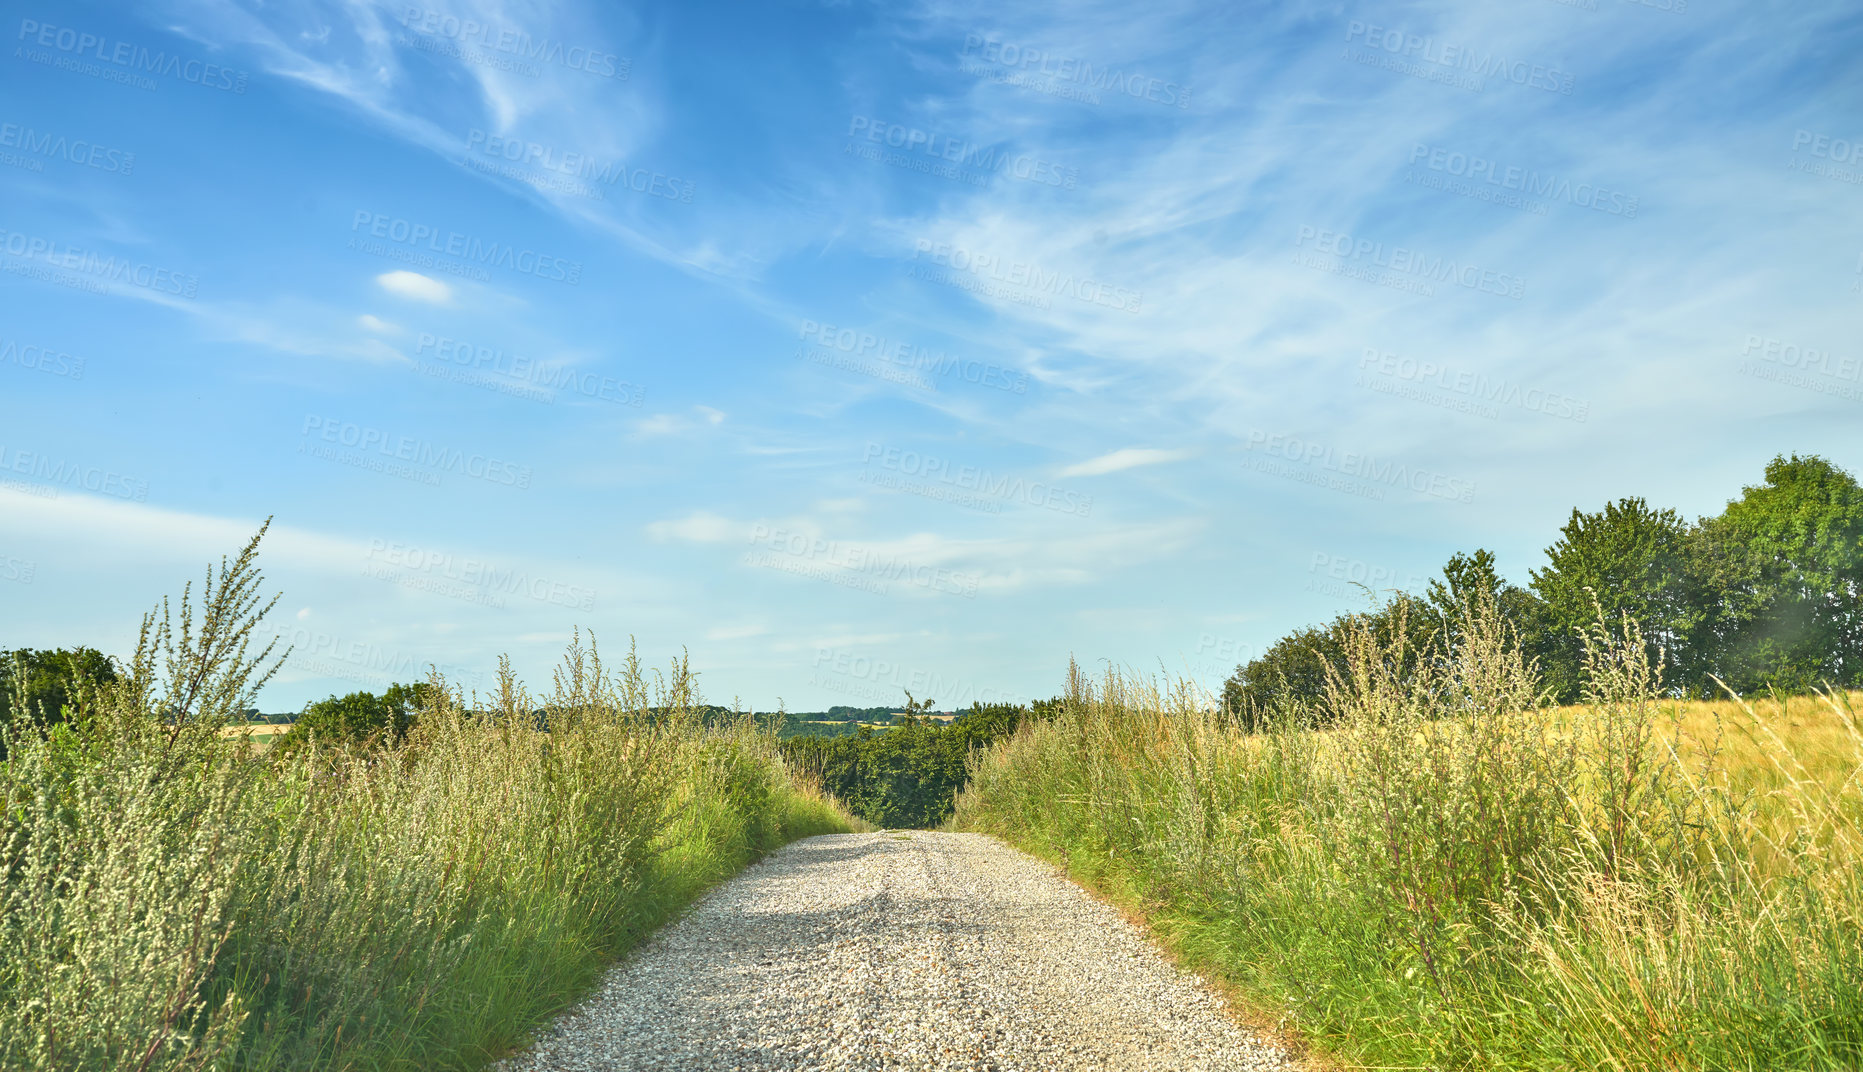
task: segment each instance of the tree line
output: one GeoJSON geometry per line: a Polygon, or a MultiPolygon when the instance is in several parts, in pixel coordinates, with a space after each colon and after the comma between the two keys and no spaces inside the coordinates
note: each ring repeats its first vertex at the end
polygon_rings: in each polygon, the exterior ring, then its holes
{"type": "Polygon", "coordinates": [[[1580,631],[1603,615],[1614,622],[1626,614],[1640,623],[1669,693],[1693,697],[1720,695],[1717,679],[1740,693],[1770,690],[1802,692],[1819,685],[1863,687],[1863,490],[1849,473],[1817,455],[1776,457],[1765,467],[1763,483],[1746,487],[1717,515],[1689,522],[1672,509],[1653,506],[1642,497],[1622,498],[1592,513],[1575,509],[1524,588],[1500,577],[1491,551],[1455,554],[1423,593],[1396,592],[1370,610],[1295,631],[1234,672],[1222,686],[1223,707],[1248,724],[1279,710],[1313,711],[1324,694],[1328,668],[1344,667],[1347,627],[1358,618],[1383,637],[1404,630],[1416,641],[1452,621],[1457,603],[1486,589],[1541,671],[1551,701],[1575,703],[1586,675],[1580,631]]]}
{"type": "MultiPolygon", "coordinates": [[[[967,782],[967,758],[974,749],[990,745],[1014,732],[1024,719],[1050,717],[1056,701],[1037,701],[1032,708],[1004,704],[976,705],[946,725],[912,713],[895,715],[893,727],[877,732],[865,724],[852,734],[831,736],[798,736],[782,741],[781,752],[792,767],[818,779],[824,788],[862,819],[884,828],[924,828],[938,825],[951,815],[954,798],[967,782]]],[[[908,693],[908,709],[924,710],[930,703],[913,704],[908,693]]]]}
{"type": "MultiPolygon", "coordinates": [[[[1763,483],[1745,488],[1720,514],[1690,522],[1641,498],[1623,498],[1591,513],[1575,509],[1524,588],[1503,580],[1488,549],[1455,554],[1423,593],[1401,592],[1361,613],[1293,632],[1235,671],[1222,686],[1223,708],[1245,724],[1257,724],[1269,711],[1318,711],[1329,673],[1344,668],[1347,630],[1358,619],[1382,639],[1409,633],[1402,650],[1421,652],[1431,631],[1451,627],[1460,605],[1486,591],[1539,667],[1550,701],[1575,702],[1586,674],[1580,631],[1603,616],[1637,620],[1671,694],[1693,696],[1717,695],[1716,677],[1738,692],[1802,691],[1819,684],[1863,687],[1863,490],[1850,474],[1819,457],[1792,455],[1767,464],[1763,483]]],[[[1005,737],[1026,719],[1052,716],[1053,700],[1022,706],[977,704],[946,726],[923,716],[931,705],[908,697],[906,709],[833,707],[826,718],[847,724],[892,719],[892,728],[823,736],[792,714],[772,717],[786,760],[811,774],[857,815],[882,827],[926,827],[943,822],[965,780],[969,753],[1005,737]]],[[[0,725],[28,711],[56,723],[82,683],[107,683],[117,675],[109,658],[91,648],[50,651],[21,650],[0,656],[0,725]]],[[[407,733],[425,685],[391,685],[381,696],[362,691],[309,704],[277,745],[288,750],[312,737],[332,742],[395,741],[407,733]]],[[[743,717],[729,708],[695,707],[700,722],[722,725],[743,717]]]]}

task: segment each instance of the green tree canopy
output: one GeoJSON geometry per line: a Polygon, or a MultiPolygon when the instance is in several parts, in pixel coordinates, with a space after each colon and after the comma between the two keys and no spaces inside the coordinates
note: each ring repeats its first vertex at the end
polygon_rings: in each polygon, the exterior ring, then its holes
{"type": "Polygon", "coordinates": [[[1771,686],[1797,691],[1822,682],[1851,686],[1863,684],[1863,490],[1850,474],[1818,456],[1776,456],[1766,468],[1763,484],[1746,487],[1719,517],[1702,519],[1692,546],[1692,564],[1705,590],[1698,639],[1703,664],[1740,692],[1771,686]]]}
{"type": "Polygon", "coordinates": [[[1355,618],[1365,618],[1381,641],[1401,630],[1407,635],[1405,650],[1411,658],[1420,653],[1423,643],[1439,624],[1428,603],[1407,593],[1399,593],[1366,613],[1341,615],[1325,626],[1302,628],[1276,642],[1259,657],[1239,667],[1224,683],[1221,700],[1225,712],[1249,729],[1259,728],[1267,718],[1280,712],[1297,713],[1303,717],[1316,716],[1325,693],[1329,670],[1344,672],[1346,631],[1355,618]]]}
{"type": "MultiPolygon", "coordinates": [[[[1778,456],[1765,468],[1765,483],[1745,489],[1720,515],[1691,525],[1672,509],[1654,507],[1642,498],[1621,498],[1590,514],[1575,508],[1526,589],[1509,584],[1498,573],[1494,554],[1484,549],[1453,556],[1422,596],[1401,595],[1369,613],[1371,624],[1384,637],[1402,620],[1417,651],[1431,630],[1456,628],[1458,604],[1488,589],[1555,700],[1576,703],[1585,674],[1579,631],[1595,625],[1600,612],[1613,623],[1626,614],[1638,622],[1673,691],[1713,695],[1716,675],[1742,693],[1774,686],[1797,692],[1820,683],[1863,687],[1863,489],[1850,474],[1818,456],[1778,456]]],[[[1313,712],[1324,693],[1328,667],[1343,665],[1342,630],[1353,620],[1349,615],[1292,632],[1232,674],[1223,687],[1223,708],[1252,727],[1267,713],[1288,708],[1313,712]]]]}
{"type": "Polygon", "coordinates": [[[326,743],[354,746],[375,740],[398,741],[405,736],[419,710],[429,698],[432,687],[426,683],[404,684],[393,684],[379,697],[367,691],[359,691],[340,697],[334,696],[309,704],[277,745],[281,748],[301,747],[313,738],[326,743]]]}
{"type": "MultiPolygon", "coordinates": [[[[78,647],[41,650],[25,648],[0,653],[0,725],[11,725],[29,718],[50,724],[63,721],[76,702],[80,690],[114,682],[118,677],[110,658],[94,648],[78,647]]],[[[0,756],[4,756],[4,745],[0,743],[0,756]]]]}
{"type": "MultiPolygon", "coordinates": [[[[948,725],[910,714],[901,715],[891,728],[878,731],[864,724],[856,733],[829,737],[792,737],[781,744],[786,760],[821,779],[823,787],[862,818],[879,826],[894,828],[935,826],[950,815],[955,794],[968,782],[967,761],[972,751],[1009,735],[1027,717],[1052,717],[1056,702],[1034,704],[1034,710],[1005,704],[975,705],[948,725]]],[[[928,701],[912,702],[908,693],[908,705],[916,710],[929,710],[928,701]]]]}
{"type": "Polygon", "coordinates": [[[1689,571],[1689,525],[1672,509],[1653,509],[1643,498],[1623,498],[1591,514],[1574,509],[1558,540],[1546,549],[1548,566],[1531,572],[1531,587],[1543,605],[1536,645],[1547,684],[1561,703],[1575,701],[1583,678],[1583,648],[1577,632],[1597,621],[1599,608],[1614,623],[1625,612],[1640,623],[1653,648],[1662,651],[1665,674],[1672,679],[1693,669],[1691,642],[1700,618],[1696,584],[1689,571]]]}
{"type": "Polygon", "coordinates": [[[1277,641],[1259,656],[1239,666],[1224,683],[1221,700],[1224,710],[1248,728],[1257,728],[1274,712],[1315,704],[1324,694],[1329,666],[1336,669],[1344,667],[1343,637],[1339,627],[1346,619],[1342,617],[1324,626],[1300,628],[1277,641]]]}

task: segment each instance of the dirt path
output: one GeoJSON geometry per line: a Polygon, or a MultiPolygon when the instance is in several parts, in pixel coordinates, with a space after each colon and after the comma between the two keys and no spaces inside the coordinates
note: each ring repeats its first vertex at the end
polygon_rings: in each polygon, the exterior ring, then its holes
{"type": "Polygon", "coordinates": [[[912,831],[818,837],[793,844],[716,890],[607,977],[591,1001],[558,1022],[535,1049],[506,1063],[510,1072],[643,1069],[1095,1069],[1118,1070],[1288,1069],[1285,1054],[1230,1022],[1214,992],[1170,964],[1137,930],[1044,864],[982,835],[912,831]]]}

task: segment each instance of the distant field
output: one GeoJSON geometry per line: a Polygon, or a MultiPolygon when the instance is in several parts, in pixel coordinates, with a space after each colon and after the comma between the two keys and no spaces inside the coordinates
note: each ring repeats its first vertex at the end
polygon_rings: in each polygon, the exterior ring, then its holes
{"type": "MultiPolygon", "coordinates": [[[[1687,701],[1666,706],[1680,716],[1674,724],[1660,723],[1664,738],[1675,742],[1679,730],[1679,753],[1694,760],[1720,735],[1720,763],[1737,789],[1750,789],[1763,794],[1786,787],[1788,780],[1788,768],[1835,791],[1855,770],[1855,745],[1841,715],[1828,702],[1816,696],[1795,696],[1778,703],[1768,698],[1750,698],[1746,701],[1760,721],[1757,726],[1734,701],[1687,701]],[[1774,762],[1780,754],[1765,735],[1770,729],[1804,767],[1800,770],[1774,762]]],[[[1849,711],[1863,711],[1863,689],[1846,693],[1849,711]]],[[[1553,716],[1583,716],[1583,707],[1556,708],[1553,716]]]]}
{"type": "Polygon", "coordinates": [[[253,745],[261,747],[268,746],[291,729],[290,724],[264,723],[250,723],[241,725],[229,726],[221,730],[221,735],[228,737],[246,737],[253,745]]]}

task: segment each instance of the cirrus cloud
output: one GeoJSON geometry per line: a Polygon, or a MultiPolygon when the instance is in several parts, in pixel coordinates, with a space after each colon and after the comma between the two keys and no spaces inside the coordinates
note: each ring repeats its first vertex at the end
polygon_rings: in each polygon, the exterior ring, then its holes
{"type": "Polygon", "coordinates": [[[376,276],[376,283],[390,293],[407,299],[441,305],[451,304],[452,290],[446,283],[415,272],[404,270],[395,270],[376,276]]]}
{"type": "Polygon", "coordinates": [[[1125,448],[1061,469],[1059,476],[1066,477],[1093,476],[1135,468],[1181,460],[1190,457],[1195,452],[1187,450],[1166,450],[1146,448],[1125,448]]]}

